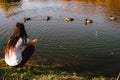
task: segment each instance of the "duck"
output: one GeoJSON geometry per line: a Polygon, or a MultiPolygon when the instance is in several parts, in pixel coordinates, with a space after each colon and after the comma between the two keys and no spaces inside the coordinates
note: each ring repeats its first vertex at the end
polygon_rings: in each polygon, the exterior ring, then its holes
{"type": "Polygon", "coordinates": [[[85,24],[88,24],[93,23],[93,20],[89,19],[85,19],[85,24]]]}
{"type": "Polygon", "coordinates": [[[24,17],[24,22],[31,20],[31,18],[28,18],[24,17]]]}
{"type": "Polygon", "coordinates": [[[74,19],[72,18],[66,17],[65,19],[67,22],[74,21],[74,19]]]}
{"type": "Polygon", "coordinates": [[[49,21],[51,17],[47,16],[46,15],[46,19],[45,17],[46,21],[49,21]]]}
{"type": "Polygon", "coordinates": [[[113,16],[110,16],[110,20],[113,21],[113,20],[117,20],[117,18],[113,16]]]}

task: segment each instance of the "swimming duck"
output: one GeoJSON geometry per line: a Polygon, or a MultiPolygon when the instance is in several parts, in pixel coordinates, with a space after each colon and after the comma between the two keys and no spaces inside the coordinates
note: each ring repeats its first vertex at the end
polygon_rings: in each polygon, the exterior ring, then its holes
{"type": "Polygon", "coordinates": [[[75,19],[71,18],[65,17],[67,18],[65,18],[67,22],[73,21],[75,19]]]}
{"type": "Polygon", "coordinates": [[[31,20],[31,18],[28,18],[24,17],[24,22],[31,20]]]}
{"type": "Polygon", "coordinates": [[[93,20],[87,19],[85,19],[85,24],[88,24],[93,23],[93,20]]]}
{"type": "Polygon", "coordinates": [[[117,20],[117,18],[113,16],[110,16],[110,20],[113,21],[113,20],[117,20]]]}
{"type": "Polygon", "coordinates": [[[50,19],[49,15],[48,17],[47,15],[45,19],[47,20],[45,21],[47,21],[51,20],[50,19]]]}

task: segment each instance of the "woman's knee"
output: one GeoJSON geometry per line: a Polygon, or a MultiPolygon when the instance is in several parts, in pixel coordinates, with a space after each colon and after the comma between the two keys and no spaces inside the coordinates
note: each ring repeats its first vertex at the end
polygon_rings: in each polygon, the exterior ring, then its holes
{"type": "Polygon", "coordinates": [[[36,47],[32,45],[28,45],[28,47],[26,47],[30,50],[34,50],[35,48],[36,47]]]}
{"type": "Polygon", "coordinates": [[[34,52],[35,48],[33,45],[28,45],[22,53],[22,54],[26,54],[27,53],[32,54],[34,52]]]}

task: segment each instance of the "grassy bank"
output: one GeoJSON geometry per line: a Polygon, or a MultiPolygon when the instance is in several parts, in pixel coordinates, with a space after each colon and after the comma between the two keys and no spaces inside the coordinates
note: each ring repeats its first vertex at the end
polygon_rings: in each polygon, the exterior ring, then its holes
{"type": "Polygon", "coordinates": [[[55,70],[48,67],[43,67],[38,65],[38,66],[33,65],[24,67],[22,68],[16,68],[10,67],[6,65],[3,59],[0,59],[0,66],[1,64],[0,69],[0,80],[119,80],[119,76],[113,77],[102,77],[102,75],[100,76],[92,76],[89,74],[93,74],[91,73],[88,74],[90,75],[82,76],[78,73],[74,72],[68,72],[59,70],[55,70]]]}

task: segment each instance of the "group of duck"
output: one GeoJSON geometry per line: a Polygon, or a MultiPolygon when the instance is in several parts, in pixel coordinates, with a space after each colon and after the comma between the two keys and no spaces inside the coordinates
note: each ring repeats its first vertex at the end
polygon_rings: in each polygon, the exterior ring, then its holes
{"type": "MultiPolygon", "coordinates": [[[[94,22],[93,21],[92,19],[87,19],[87,17],[84,21],[84,22],[86,25],[94,22]]],[[[74,18],[67,17],[65,18],[66,22],[69,22],[74,21],[74,18]]],[[[117,18],[113,16],[110,16],[110,21],[118,20],[117,19],[117,18]]],[[[31,20],[32,20],[29,16],[29,18],[24,17],[24,22],[31,20]]],[[[51,17],[50,16],[46,16],[45,19],[47,21],[51,20],[51,17]]]]}

